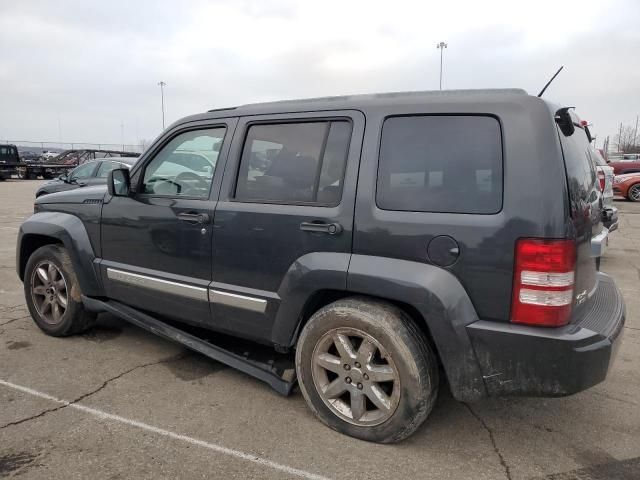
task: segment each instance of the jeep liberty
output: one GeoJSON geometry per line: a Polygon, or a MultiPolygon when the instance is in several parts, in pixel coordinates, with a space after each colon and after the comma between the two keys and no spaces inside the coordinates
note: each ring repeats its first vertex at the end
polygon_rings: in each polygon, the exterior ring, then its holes
{"type": "Polygon", "coordinates": [[[48,335],[65,336],[88,329],[99,312],[107,312],[263,380],[284,395],[297,384],[313,413],[330,428],[363,440],[386,443],[406,439],[427,417],[443,384],[458,401],[475,401],[490,396],[565,396],[603,382],[620,343],[626,308],[613,279],[598,271],[597,262],[608,239],[601,217],[602,197],[586,134],[571,110],[517,90],[472,90],[347,96],[257,104],[215,110],[181,119],[160,135],[131,170],[113,169],[108,184],[38,197],[33,215],[21,225],[17,246],[17,273],[23,282],[27,305],[36,324],[48,335]]]}

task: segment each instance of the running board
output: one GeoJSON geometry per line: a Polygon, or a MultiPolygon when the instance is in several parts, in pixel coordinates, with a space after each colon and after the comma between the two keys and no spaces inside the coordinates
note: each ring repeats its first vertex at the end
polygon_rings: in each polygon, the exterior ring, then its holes
{"type": "Polygon", "coordinates": [[[288,396],[295,384],[295,369],[293,364],[278,367],[274,359],[264,360],[249,359],[250,354],[245,348],[243,354],[236,353],[197,336],[116,301],[111,300],[105,301],[82,295],[82,301],[86,308],[93,312],[108,312],[124,320],[159,336],[177,343],[265,382],[282,395],[288,396]]]}

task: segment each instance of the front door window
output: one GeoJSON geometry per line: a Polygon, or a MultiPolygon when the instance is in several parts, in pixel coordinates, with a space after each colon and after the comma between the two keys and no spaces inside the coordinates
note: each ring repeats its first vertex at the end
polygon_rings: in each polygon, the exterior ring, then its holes
{"type": "Polygon", "coordinates": [[[167,144],[145,168],[141,192],[145,194],[176,197],[207,198],[209,193],[220,149],[226,129],[221,127],[185,132],[175,137],[167,144]]]}

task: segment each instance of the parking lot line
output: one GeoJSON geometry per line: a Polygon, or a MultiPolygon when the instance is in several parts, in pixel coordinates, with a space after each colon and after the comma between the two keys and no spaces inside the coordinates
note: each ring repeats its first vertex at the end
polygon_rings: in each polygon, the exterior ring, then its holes
{"type": "Polygon", "coordinates": [[[105,412],[101,410],[70,402],[30,388],[5,381],[0,379],[0,385],[71,408],[84,412],[101,419],[131,426],[177,440],[260,465],[302,478],[312,480],[330,480],[323,476],[295,468],[247,453],[173,432],[138,421],[105,412]]]}

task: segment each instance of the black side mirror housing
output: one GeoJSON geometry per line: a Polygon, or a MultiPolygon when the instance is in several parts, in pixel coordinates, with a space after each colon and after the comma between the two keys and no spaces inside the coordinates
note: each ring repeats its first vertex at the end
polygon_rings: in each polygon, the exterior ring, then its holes
{"type": "Polygon", "coordinates": [[[129,170],[125,168],[121,169],[115,169],[110,172],[108,178],[108,191],[111,196],[129,196],[131,189],[131,183],[130,179],[129,170]]]}

